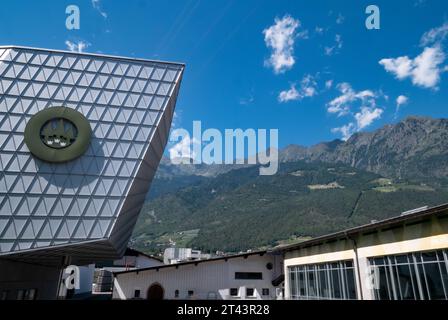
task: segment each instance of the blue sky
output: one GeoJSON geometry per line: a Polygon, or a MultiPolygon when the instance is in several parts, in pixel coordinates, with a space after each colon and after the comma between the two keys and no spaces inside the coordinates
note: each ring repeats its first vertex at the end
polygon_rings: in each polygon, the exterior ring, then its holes
{"type": "Polygon", "coordinates": [[[279,147],[292,143],[306,145],[348,136],[357,131],[372,130],[388,123],[396,122],[408,115],[425,115],[435,117],[448,117],[448,2],[444,0],[372,1],[203,1],[192,0],[178,1],[151,1],[137,0],[123,1],[95,0],[73,1],[12,1],[2,3],[0,41],[2,45],[12,44],[48,48],[77,50],[80,43],[84,44],[83,51],[89,52],[184,62],[186,67],[177,108],[176,126],[191,130],[193,120],[201,120],[203,128],[275,128],[279,129],[279,147]],[[367,30],[365,26],[365,7],[371,3],[380,8],[380,30],[367,30]],[[66,30],[66,7],[71,4],[77,5],[81,10],[80,30],[66,30]],[[397,99],[400,95],[400,107],[397,112],[397,99]]]}

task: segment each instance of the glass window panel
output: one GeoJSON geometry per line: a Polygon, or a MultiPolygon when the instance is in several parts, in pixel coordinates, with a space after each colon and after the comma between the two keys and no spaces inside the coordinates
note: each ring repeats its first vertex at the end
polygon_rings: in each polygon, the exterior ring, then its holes
{"type": "Polygon", "coordinates": [[[346,270],[346,276],[347,294],[347,298],[350,299],[356,299],[357,297],[355,281],[354,270],[355,269],[351,268],[346,270]]]}
{"type": "Polygon", "coordinates": [[[308,272],[307,274],[308,292],[308,296],[311,297],[317,297],[317,289],[316,280],[313,268],[311,267],[308,272]]]}
{"type": "Polygon", "coordinates": [[[408,263],[408,259],[407,255],[399,255],[395,257],[396,263],[399,264],[408,263]]]}
{"type": "Polygon", "coordinates": [[[413,300],[417,299],[416,292],[415,293],[414,286],[413,275],[409,265],[400,265],[396,267],[397,275],[397,280],[398,288],[400,295],[401,299],[408,300],[413,300]]]}
{"type": "Polygon", "coordinates": [[[291,289],[290,287],[291,292],[291,296],[294,298],[297,294],[297,290],[295,278],[296,278],[296,275],[295,268],[290,268],[290,283],[291,289]]]}
{"type": "Polygon", "coordinates": [[[305,276],[303,271],[299,271],[298,278],[298,292],[299,296],[303,297],[306,296],[306,289],[305,276]]]}
{"type": "Polygon", "coordinates": [[[320,292],[320,296],[324,298],[330,298],[330,290],[328,285],[328,281],[326,276],[326,272],[325,270],[321,270],[318,272],[319,276],[320,292]]]}
{"type": "Polygon", "coordinates": [[[384,258],[382,257],[380,258],[374,258],[373,261],[375,265],[384,265],[384,258]]]}
{"type": "Polygon", "coordinates": [[[440,270],[438,263],[428,263],[423,265],[423,267],[425,270],[426,282],[430,300],[431,299],[447,299],[444,292],[443,283],[440,270]]]}
{"type": "Polygon", "coordinates": [[[448,294],[448,273],[447,266],[446,262],[439,262],[439,267],[441,271],[441,276],[444,287],[444,289],[447,296],[448,294]]]}
{"type": "Polygon", "coordinates": [[[332,278],[333,296],[333,297],[337,299],[341,299],[342,297],[342,289],[340,285],[340,278],[339,271],[337,270],[332,270],[331,272],[332,278]]]}
{"type": "Polygon", "coordinates": [[[422,264],[417,264],[416,266],[419,279],[419,285],[421,289],[421,294],[423,295],[422,299],[428,299],[428,290],[426,282],[424,269],[422,268],[422,264]]]}
{"type": "Polygon", "coordinates": [[[391,298],[389,290],[389,288],[387,276],[387,272],[386,267],[378,267],[378,274],[379,280],[378,285],[379,283],[379,288],[375,290],[375,294],[377,298],[377,299],[384,300],[390,300],[391,298]]]}
{"type": "Polygon", "coordinates": [[[423,262],[428,262],[437,261],[437,257],[436,252],[424,252],[421,254],[423,262]]]}

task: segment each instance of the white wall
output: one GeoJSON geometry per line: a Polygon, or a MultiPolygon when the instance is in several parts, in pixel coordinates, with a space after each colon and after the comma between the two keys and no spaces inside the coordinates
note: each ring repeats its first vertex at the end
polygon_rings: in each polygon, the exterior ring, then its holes
{"type": "Polygon", "coordinates": [[[192,299],[207,299],[208,296],[214,293],[218,299],[236,299],[245,297],[245,288],[247,287],[256,289],[256,295],[253,299],[275,299],[275,287],[273,287],[271,282],[275,275],[275,268],[268,270],[265,265],[269,262],[275,264],[274,256],[266,254],[262,256],[256,255],[248,256],[246,260],[244,257],[232,258],[226,261],[222,259],[214,261],[202,262],[196,264],[179,265],[177,270],[174,265],[167,268],[162,268],[157,271],[155,269],[143,271],[117,274],[114,283],[113,299],[126,299],[133,298],[135,290],[140,290],[141,294],[141,298],[146,298],[148,288],[154,283],[160,284],[164,289],[164,295],[165,299],[175,299],[175,290],[179,290],[179,299],[186,299],[188,290],[193,290],[194,292],[192,299]],[[263,280],[235,280],[235,272],[262,272],[263,276],[263,280]],[[240,288],[240,297],[229,297],[229,288],[240,288]],[[269,288],[270,296],[266,297],[261,296],[263,288],[269,288]]]}

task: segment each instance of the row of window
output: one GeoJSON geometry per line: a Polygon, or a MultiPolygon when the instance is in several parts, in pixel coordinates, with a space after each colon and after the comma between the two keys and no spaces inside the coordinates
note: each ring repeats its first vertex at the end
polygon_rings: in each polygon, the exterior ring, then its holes
{"type": "Polygon", "coordinates": [[[375,299],[382,300],[433,300],[448,299],[448,250],[439,250],[430,252],[419,252],[369,259],[369,263],[372,268],[372,273],[374,277],[373,284],[375,299]]]}
{"type": "Polygon", "coordinates": [[[290,295],[292,299],[357,299],[353,263],[352,261],[340,261],[338,262],[296,266],[289,267],[290,295]]]}
{"type": "MultiPolygon", "coordinates": [[[[246,288],[246,297],[254,297],[256,296],[256,292],[254,288],[246,288]]],[[[237,288],[230,288],[229,291],[230,296],[234,296],[234,297],[238,296],[239,289],[237,288]]],[[[270,291],[269,288],[262,288],[262,296],[268,296],[270,295],[270,291]]]]}
{"type": "Polygon", "coordinates": [[[3,300],[9,300],[13,299],[18,300],[36,300],[37,298],[37,289],[34,288],[30,289],[21,289],[17,290],[17,294],[14,298],[9,290],[6,290],[0,291],[0,301],[3,300]]]}
{"type": "MultiPolygon", "coordinates": [[[[370,271],[369,276],[364,284],[371,289],[376,300],[407,300],[448,299],[448,250],[438,250],[429,252],[417,252],[398,255],[390,255],[368,259],[370,271]]],[[[353,261],[348,260],[328,263],[294,266],[288,267],[289,288],[291,299],[357,299],[353,261]]]]}

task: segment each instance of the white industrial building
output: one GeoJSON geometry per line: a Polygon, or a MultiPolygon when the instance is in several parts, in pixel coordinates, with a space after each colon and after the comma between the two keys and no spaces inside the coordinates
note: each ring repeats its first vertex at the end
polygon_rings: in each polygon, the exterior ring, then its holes
{"type": "Polygon", "coordinates": [[[315,300],[324,299],[395,300],[448,300],[448,204],[406,212],[395,217],[354,228],[284,247],[285,293],[287,299],[311,299],[315,300]]]}
{"type": "Polygon", "coordinates": [[[278,299],[282,297],[283,269],[283,256],[278,253],[269,253],[265,251],[253,252],[203,260],[199,260],[114,273],[114,280],[113,299],[232,299],[278,299]]]}

